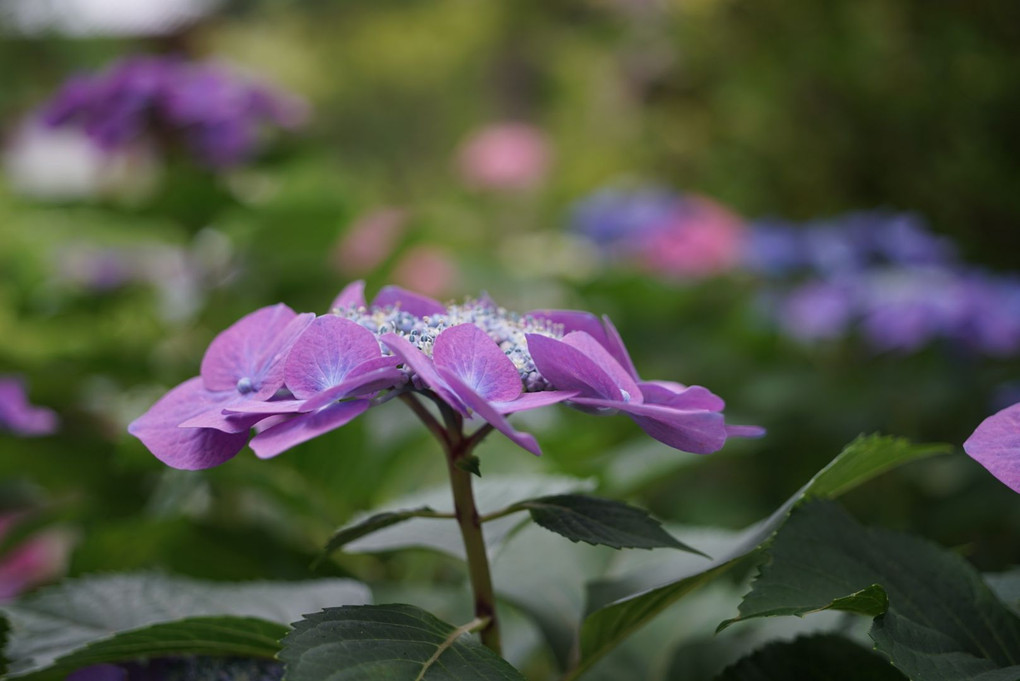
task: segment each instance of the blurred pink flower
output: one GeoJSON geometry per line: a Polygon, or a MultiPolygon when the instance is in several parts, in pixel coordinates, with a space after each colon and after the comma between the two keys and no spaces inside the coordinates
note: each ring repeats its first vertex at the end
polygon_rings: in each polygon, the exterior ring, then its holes
{"type": "Polygon", "coordinates": [[[551,149],[546,135],[536,127],[522,123],[501,123],[487,126],[473,133],[461,146],[458,156],[459,171],[464,182],[470,186],[483,189],[514,191],[525,190],[536,186],[545,178],[551,163],[551,149]]]}
{"type": "MultiPolygon", "coordinates": [[[[70,546],[70,538],[66,533],[58,530],[52,530],[37,534],[24,541],[0,557],[0,602],[9,600],[26,590],[53,580],[62,575],[66,567],[70,546]]],[[[19,512],[0,515],[0,537],[4,536],[20,518],[19,512]]]]}
{"type": "Polygon", "coordinates": [[[403,233],[407,219],[407,213],[400,208],[386,207],[364,214],[354,221],[334,246],[332,254],[332,263],[336,270],[344,275],[361,276],[367,275],[385,260],[396,248],[403,233]]]}
{"type": "Polygon", "coordinates": [[[447,250],[436,246],[420,245],[409,249],[396,264],[392,273],[392,279],[397,285],[431,297],[440,298],[446,297],[459,288],[459,269],[454,259],[447,250]]]}
{"type": "Polygon", "coordinates": [[[669,275],[685,278],[697,278],[719,274],[740,265],[748,232],[741,218],[723,206],[705,197],[687,195],[656,229],[651,230],[642,240],[637,255],[639,262],[647,268],[669,275]]]}

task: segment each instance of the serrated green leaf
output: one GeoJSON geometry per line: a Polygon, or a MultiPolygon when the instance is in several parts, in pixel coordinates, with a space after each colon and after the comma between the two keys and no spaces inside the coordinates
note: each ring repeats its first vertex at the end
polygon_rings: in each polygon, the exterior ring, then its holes
{"type": "Polygon", "coordinates": [[[715,681],[862,681],[905,681],[905,677],[882,657],[841,636],[828,634],[797,638],[793,641],[772,643],[744,658],[721,673],[715,681]]]}
{"type": "Polygon", "coordinates": [[[652,518],[647,511],[622,502],[583,495],[555,495],[524,501],[515,506],[529,511],[533,520],[539,525],[575,542],[582,541],[589,544],[609,546],[616,549],[627,548],[674,548],[694,553],[700,552],[680,542],[663,529],[660,522],[652,518]]]}
{"type": "Polygon", "coordinates": [[[201,651],[207,654],[241,654],[241,647],[251,645],[246,654],[273,654],[275,642],[290,623],[306,612],[341,603],[365,603],[371,598],[366,587],[350,580],[332,579],[287,583],[258,582],[238,584],[206,582],[157,574],[97,576],[73,580],[37,591],[19,601],[1,606],[0,610],[9,621],[10,631],[4,653],[10,662],[9,676],[47,678],[81,665],[81,660],[109,661],[166,654],[165,641],[191,652],[201,651]]]}
{"type": "MultiPolygon", "coordinates": [[[[425,548],[442,552],[458,558],[464,559],[463,541],[457,523],[420,518],[413,518],[355,540],[346,545],[345,551],[350,553],[388,551],[409,548],[425,548]]],[[[520,501],[540,496],[575,492],[590,491],[594,486],[594,481],[563,476],[506,476],[488,475],[483,478],[473,480],[475,496],[480,514],[485,515],[502,510],[520,501]]],[[[442,485],[423,492],[401,498],[374,513],[426,506],[442,513],[453,513],[453,506],[449,485],[442,485]]],[[[486,544],[491,552],[498,548],[512,532],[526,522],[526,517],[521,515],[502,517],[485,523],[484,532],[486,544]]]]}
{"type": "Polygon", "coordinates": [[[426,505],[418,508],[375,514],[339,529],[332,536],[324,550],[322,558],[326,557],[343,546],[359,538],[380,530],[416,517],[420,517],[436,513],[426,505]]]}
{"type": "Polygon", "coordinates": [[[675,575],[672,580],[661,584],[647,584],[645,590],[591,611],[582,624],[580,636],[581,659],[569,678],[576,678],[587,668],[626,637],[685,595],[724,573],[764,544],[786,519],[794,506],[809,498],[833,498],[894,467],[930,456],[951,451],[948,445],[912,445],[904,439],[875,435],[857,437],[830,463],[769,517],[737,534],[723,551],[713,551],[714,559],[706,564],[696,565],[675,575]]]}
{"type": "Polygon", "coordinates": [[[875,584],[888,595],[888,610],[873,623],[871,634],[878,650],[890,658],[895,666],[916,681],[943,681],[1009,671],[1014,679],[1020,678],[1020,619],[999,601],[971,565],[957,555],[919,537],[879,528],[864,528],[834,503],[815,501],[795,509],[768,549],[770,561],[762,567],[751,591],[740,605],[740,619],[779,614],[801,615],[822,609],[839,608],[876,615],[875,584]]]}
{"type": "Polygon", "coordinates": [[[524,677],[497,654],[469,638],[464,638],[465,628],[457,629],[419,608],[408,605],[390,605],[329,608],[295,623],[294,628],[282,641],[283,648],[278,657],[287,664],[287,681],[524,681],[524,677]]]}

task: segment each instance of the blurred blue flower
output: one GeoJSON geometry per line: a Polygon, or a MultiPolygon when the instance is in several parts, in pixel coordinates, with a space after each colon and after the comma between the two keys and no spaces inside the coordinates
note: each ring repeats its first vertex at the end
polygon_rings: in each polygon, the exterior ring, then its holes
{"type": "Polygon", "coordinates": [[[306,106],[299,98],[253,83],[219,64],[186,61],[177,57],[137,56],[119,61],[101,73],[74,76],[44,105],[41,116],[44,123],[51,126],[75,125],[79,127],[101,148],[111,150],[123,147],[143,137],[153,138],[164,144],[171,140],[181,140],[202,164],[216,168],[233,166],[249,158],[257,147],[261,128],[267,124],[287,128],[298,126],[306,117],[306,106]]]}

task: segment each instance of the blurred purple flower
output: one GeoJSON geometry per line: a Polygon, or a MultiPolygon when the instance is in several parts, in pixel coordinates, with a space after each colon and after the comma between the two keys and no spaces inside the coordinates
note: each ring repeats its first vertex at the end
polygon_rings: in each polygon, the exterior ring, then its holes
{"type": "Polygon", "coordinates": [[[936,338],[952,337],[965,322],[968,311],[968,302],[961,285],[961,278],[953,271],[930,268],[910,268],[875,272],[866,282],[867,291],[862,308],[862,332],[873,346],[880,350],[914,351],[936,338]]]}
{"type": "Polygon", "coordinates": [[[789,336],[799,341],[806,342],[835,339],[844,334],[851,324],[855,311],[855,301],[852,288],[841,284],[819,281],[811,281],[797,288],[790,293],[783,302],[780,313],[780,326],[789,336]]]}
{"type": "Polygon", "coordinates": [[[257,147],[260,129],[267,124],[285,128],[296,127],[306,118],[306,105],[292,96],[252,83],[218,64],[188,62],[180,58],[140,56],[121,60],[102,73],[72,77],[43,108],[41,119],[50,126],[74,125],[80,127],[101,148],[111,150],[120,148],[143,136],[166,142],[168,137],[178,137],[202,163],[215,168],[234,166],[249,158],[257,147]]]}
{"type": "Polygon", "coordinates": [[[588,239],[609,256],[630,255],[636,240],[666,222],[677,207],[677,197],[667,191],[658,189],[646,189],[631,191],[610,188],[602,190],[576,203],[573,209],[570,222],[572,230],[588,239]]]}
{"type": "Polygon", "coordinates": [[[0,431],[7,430],[17,435],[28,437],[53,434],[59,426],[59,420],[55,412],[47,408],[34,406],[29,403],[23,382],[15,376],[0,376],[0,431]]]}
{"type": "Polygon", "coordinates": [[[201,375],[177,386],[129,426],[129,430],[166,464],[183,469],[205,468],[223,463],[241,450],[255,427],[251,448],[264,459],[348,423],[376,403],[408,391],[424,393],[468,419],[479,418],[529,452],[542,453],[533,437],[510,426],[506,415],[566,401],[592,412],[627,412],[648,434],[674,447],[704,454],[719,449],[728,436],[760,436],[761,429],[724,425],[722,400],[700,387],[640,379],[613,325],[581,311],[539,312],[523,316],[510,313],[485,298],[447,306],[425,296],[391,286],[385,288],[366,306],[363,282],[353,282],[334,299],[331,313],[312,320],[313,314],[298,315],[282,304],[255,311],[216,337],[202,360],[201,375]]]}
{"type": "Polygon", "coordinates": [[[990,473],[1014,491],[1020,493],[1020,404],[1014,404],[985,419],[963,445],[965,452],[987,469],[990,473]]]}

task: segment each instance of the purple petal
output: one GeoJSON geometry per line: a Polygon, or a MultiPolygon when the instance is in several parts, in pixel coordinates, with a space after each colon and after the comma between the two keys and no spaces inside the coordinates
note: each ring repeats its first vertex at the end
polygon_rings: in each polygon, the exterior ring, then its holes
{"type": "MultiPolygon", "coordinates": [[[[348,397],[365,395],[385,389],[395,387],[405,380],[405,374],[393,366],[364,371],[355,370],[349,378],[342,383],[326,390],[310,398],[303,404],[301,411],[315,411],[334,401],[348,397]]],[[[381,358],[386,359],[392,366],[396,364],[398,358],[392,357],[381,358]]]]}
{"type": "Polygon", "coordinates": [[[438,372],[461,399],[466,406],[472,410],[480,417],[509,438],[513,442],[536,456],[541,456],[542,452],[536,440],[532,435],[518,431],[511,426],[504,416],[497,411],[486,399],[476,393],[462,381],[452,372],[442,367],[437,367],[438,372]]]}
{"type": "Polygon", "coordinates": [[[381,357],[381,350],[374,334],[354,321],[331,315],[317,317],[304,331],[292,347],[284,364],[284,377],[286,385],[297,398],[306,399],[326,389],[342,383],[351,370],[361,364],[381,357]]]}
{"type": "Polygon", "coordinates": [[[1016,492],[1020,493],[1020,404],[1015,404],[985,419],[964,443],[963,447],[966,453],[988,470],[991,474],[1016,492]]]}
{"type": "Polygon", "coordinates": [[[262,308],[244,317],[214,338],[203,358],[200,372],[206,388],[213,391],[238,390],[244,394],[253,393],[263,399],[271,396],[283,385],[282,360],[285,352],[301,332],[314,318],[312,314],[298,315],[285,304],[276,305],[262,308]]]}
{"type": "Polygon", "coordinates": [[[500,414],[509,414],[539,408],[572,399],[579,394],[575,391],[544,391],[531,393],[522,393],[517,399],[507,402],[492,401],[492,405],[500,414]]]}
{"type": "Polygon", "coordinates": [[[672,447],[683,451],[700,454],[707,454],[721,449],[725,442],[727,433],[722,413],[701,410],[682,410],[660,405],[624,403],[609,400],[588,398],[575,398],[576,402],[581,405],[615,409],[627,414],[650,436],[672,447]]]}
{"type": "Polygon", "coordinates": [[[144,414],[129,425],[128,431],[143,442],[156,457],[171,467],[188,470],[204,469],[221,464],[233,457],[243,448],[248,439],[249,432],[227,433],[207,428],[179,428],[179,424],[201,413],[220,409],[223,403],[234,398],[236,393],[232,391],[212,392],[204,389],[202,377],[195,377],[177,386],[158,401],[144,414]]]}
{"type": "Polygon", "coordinates": [[[364,295],[365,282],[360,279],[349,284],[335,297],[330,306],[329,310],[342,309],[355,309],[365,307],[366,303],[364,295]]]}
{"type": "Polygon", "coordinates": [[[604,315],[601,319],[595,315],[585,311],[569,310],[537,310],[528,313],[527,316],[543,319],[562,326],[564,333],[582,331],[588,334],[607,350],[626,371],[637,381],[638,376],[630,357],[617,330],[608,317],[604,315]]]}
{"type": "Polygon", "coordinates": [[[23,384],[17,377],[0,377],[0,431],[9,430],[17,435],[24,436],[37,436],[51,434],[56,431],[59,421],[55,413],[48,408],[32,406],[29,401],[23,384]]]}
{"type": "Polygon", "coordinates": [[[422,317],[446,313],[446,307],[434,299],[394,286],[387,286],[379,291],[372,303],[372,307],[397,307],[417,317],[422,317]]]}
{"type": "Polygon", "coordinates": [[[618,331],[611,321],[608,315],[603,315],[602,320],[605,328],[606,338],[603,344],[610,353],[618,362],[635,380],[639,379],[637,371],[618,331]]]}
{"type": "Polygon", "coordinates": [[[766,429],[760,426],[738,425],[725,425],[727,437],[733,437],[756,438],[766,435],[766,429]]]}
{"type": "Polygon", "coordinates": [[[298,415],[259,433],[251,440],[251,447],[259,458],[265,459],[273,457],[301,443],[347,424],[369,408],[370,404],[366,399],[347,402],[338,402],[316,412],[298,415]]]}
{"type": "Polygon", "coordinates": [[[725,407],[724,400],[702,386],[685,386],[678,383],[666,381],[648,381],[639,383],[645,403],[660,404],[680,409],[702,409],[710,411],[722,411],[725,407]]]}
{"type": "Polygon", "coordinates": [[[565,335],[561,341],[579,350],[592,360],[610,376],[621,390],[625,392],[624,399],[637,402],[643,401],[641,390],[631,375],[609,352],[606,348],[585,332],[572,332],[565,335]]]}
{"type": "Polygon", "coordinates": [[[527,334],[528,348],[537,368],[544,378],[559,390],[577,391],[581,395],[623,401],[623,396],[619,386],[605,369],[600,366],[579,349],[565,342],[536,334],[527,334]]]}
{"type": "MultiPolygon", "coordinates": [[[[261,415],[266,416],[295,413],[305,410],[306,400],[285,400],[265,401],[245,400],[233,405],[224,407],[222,411],[227,415],[237,414],[261,415]]],[[[184,426],[191,425],[190,421],[180,424],[184,426]]]]}
{"type": "Polygon", "coordinates": [[[459,412],[466,414],[467,411],[462,402],[439,375],[431,359],[405,339],[389,332],[379,339],[388,347],[416,374],[423,384],[432,390],[442,399],[459,412]]]}
{"type": "Polygon", "coordinates": [[[436,367],[452,372],[473,391],[489,401],[512,401],[522,393],[522,384],[520,375],[512,362],[489,335],[471,322],[444,329],[435,339],[433,350],[433,362],[436,367]]]}

